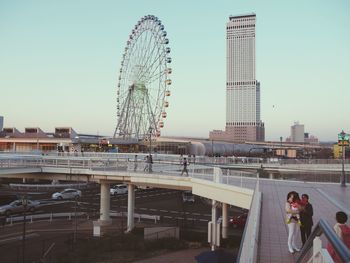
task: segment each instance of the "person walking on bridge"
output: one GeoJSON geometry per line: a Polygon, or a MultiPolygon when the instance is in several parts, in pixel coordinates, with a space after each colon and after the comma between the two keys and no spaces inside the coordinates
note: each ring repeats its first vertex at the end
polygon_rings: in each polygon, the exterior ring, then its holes
{"type": "Polygon", "coordinates": [[[189,164],[189,163],[186,158],[185,156],[183,159],[182,165],[183,165],[182,173],[181,171],[181,176],[182,176],[184,172],[185,172],[188,177],[188,171],[187,167],[189,164]]]}
{"type": "Polygon", "coordinates": [[[152,155],[147,155],[145,161],[145,166],[144,171],[146,172],[151,173],[153,172],[152,169],[153,160],[152,155]]]}
{"type": "Polygon", "coordinates": [[[134,170],[136,173],[138,166],[138,158],[136,154],[134,157],[134,170]]]}

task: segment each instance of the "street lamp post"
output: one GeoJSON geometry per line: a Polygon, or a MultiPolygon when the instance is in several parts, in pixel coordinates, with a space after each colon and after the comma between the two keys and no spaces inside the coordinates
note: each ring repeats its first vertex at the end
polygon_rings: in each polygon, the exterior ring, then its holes
{"type": "Polygon", "coordinates": [[[77,239],[77,207],[78,201],[77,203],[78,196],[76,196],[75,199],[75,221],[74,234],[74,238],[73,240],[75,246],[77,239]]]}
{"type": "Polygon", "coordinates": [[[148,132],[149,130],[149,140],[150,144],[149,151],[148,168],[148,172],[151,173],[152,171],[152,165],[153,161],[152,156],[152,134],[153,130],[151,126],[150,125],[148,132]]]}
{"type": "Polygon", "coordinates": [[[340,134],[341,139],[342,155],[342,168],[341,181],[341,185],[342,187],[346,187],[346,181],[344,165],[345,159],[345,138],[346,134],[342,129],[342,132],[340,134]]]}
{"type": "Polygon", "coordinates": [[[28,204],[26,195],[25,194],[22,198],[22,205],[24,206],[23,219],[23,226],[22,243],[22,262],[24,263],[25,261],[25,246],[26,230],[26,218],[27,202],[28,204]]]}
{"type": "Polygon", "coordinates": [[[281,135],[280,137],[280,149],[281,147],[280,151],[280,155],[283,157],[285,155],[282,144],[283,137],[281,135]]]}
{"type": "Polygon", "coordinates": [[[149,140],[150,144],[149,151],[149,156],[151,159],[151,155],[152,151],[151,153],[152,149],[152,140],[151,142],[152,138],[152,127],[149,127],[149,140]]]}

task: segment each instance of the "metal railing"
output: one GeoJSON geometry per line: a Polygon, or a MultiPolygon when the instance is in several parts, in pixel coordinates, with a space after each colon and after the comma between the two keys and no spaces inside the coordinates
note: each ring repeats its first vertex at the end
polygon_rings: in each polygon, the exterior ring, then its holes
{"type": "Polygon", "coordinates": [[[144,234],[144,239],[150,240],[151,239],[155,239],[157,240],[161,238],[179,238],[179,228],[177,227],[169,227],[169,228],[155,232],[146,234],[144,234]]]}
{"type": "Polygon", "coordinates": [[[320,220],[309,237],[302,249],[299,256],[296,261],[297,263],[308,262],[309,262],[310,258],[306,258],[310,251],[310,250],[313,246],[314,239],[324,234],[329,243],[331,244],[337,253],[341,260],[345,263],[349,263],[350,261],[350,251],[342,241],[337,235],[332,228],[324,219],[320,219],[320,220]]]}
{"type": "MultiPolygon", "coordinates": [[[[146,174],[149,173],[147,167],[144,157],[147,154],[138,154],[136,160],[134,154],[113,154],[105,153],[98,156],[91,154],[91,156],[76,156],[42,155],[6,154],[2,153],[0,156],[0,169],[23,168],[36,168],[40,169],[44,167],[74,169],[86,169],[100,171],[124,171],[131,176],[133,172],[146,174]]],[[[261,170],[264,172],[259,176],[272,179],[318,182],[337,183],[340,181],[339,167],[335,167],[333,163],[330,168],[334,167],[334,171],[314,171],[312,167],[318,164],[310,164],[306,170],[284,173],[276,171],[272,171],[266,172],[265,167],[261,168],[261,164],[244,164],[250,169],[261,170]]],[[[242,179],[248,177],[255,177],[255,173],[249,172],[241,172],[241,170],[234,170],[234,166],[222,166],[211,162],[210,157],[190,157],[190,164],[187,168],[188,172],[191,177],[202,177],[207,180],[213,181],[213,167],[223,167],[224,177],[223,183],[228,184],[230,176],[240,176],[242,179]]],[[[156,154],[153,157],[152,172],[155,174],[180,175],[183,167],[178,156],[174,155],[156,154]]],[[[350,181],[350,172],[346,171],[346,181],[350,181]]],[[[281,165],[276,164],[276,167],[281,165]]]]}
{"type": "MultiPolygon", "coordinates": [[[[70,220],[75,217],[83,217],[88,219],[88,217],[87,213],[83,212],[76,212],[78,213],[72,212],[65,212],[63,213],[53,213],[37,214],[27,215],[26,217],[26,221],[32,222],[38,220],[43,220],[45,219],[51,222],[52,220],[58,218],[67,218],[67,220],[70,220]]],[[[10,223],[11,225],[16,222],[23,222],[24,218],[23,216],[11,216],[5,219],[5,223],[10,223]]]]}
{"type": "MultiPolygon", "coordinates": [[[[149,173],[158,174],[167,174],[172,175],[181,173],[183,166],[177,158],[163,158],[154,157],[152,165],[152,172],[148,171],[148,163],[142,159],[135,160],[124,156],[119,156],[116,158],[92,157],[60,156],[12,156],[8,155],[0,157],[0,169],[23,168],[55,168],[78,169],[84,169],[100,171],[107,171],[111,172],[116,171],[124,171],[130,175],[135,172],[145,174],[149,173]]],[[[198,174],[205,174],[212,175],[213,171],[213,166],[204,164],[190,163],[187,168],[188,173],[189,175],[198,174]]],[[[184,175],[188,175],[185,172],[184,175]]]]}
{"type": "Polygon", "coordinates": [[[250,263],[257,262],[258,256],[257,258],[258,250],[259,236],[259,232],[261,216],[262,194],[259,190],[259,181],[257,181],[252,201],[247,220],[242,237],[241,243],[236,262],[241,262],[245,263],[248,262],[250,263]]]}
{"type": "MultiPolygon", "coordinates": [[[[195,163],[228,164],[267,164],[290,165],[294,165],[313,164],[317,165],[322,164],[334,164],[341,165],[342,161],[341,159],[302,159],[298,158],[290,159],[284,159],[276,157],[269,158],[251,157],[237,157],[233,156],[223,157],[196,156],[190,155],[184,155],[189,161],[195,163]]],[[[133,159],[136,155],[142,159],[149,154],[147,153],[117,153],[95,152],[59,152],[55,151],[45,152],[38,151],[32,152],[8,152],[0,151],[0,158],[7,156],[11,156],[15,155],[20,156],[46,156],[55,157],[59,156],[64,157],[82,157],[101,158],[105,159],[110,158],[126,158],[133,159]]],[[[180,160],[181,156],[177,154],[169,154],[153,153],[152,156],[160,160],[167,161],[171,161],[180,160]]],[[[350,159],[346,159],[344,164],[350,164],[350,159]]]]}

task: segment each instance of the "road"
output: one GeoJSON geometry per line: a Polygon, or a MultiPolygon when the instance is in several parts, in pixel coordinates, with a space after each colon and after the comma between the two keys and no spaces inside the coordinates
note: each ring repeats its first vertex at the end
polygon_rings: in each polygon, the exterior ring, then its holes
{"type": "MultiPolygon", "coordinates": [[[[211,204],[210,200],[195,196],[195,203],[183,202],[182,197],[182,191],[178,190],[151,188],[146,189],[137,189],[135,192],[135,213],[142,214],[155,215],[160,216],[162,223],[177,224],[179,220],[184,220],[195,222],[197,227],[207,228],[207,222],[211,220],[211,204]]],[[[88,214],[90,218],[98,218],[100,211],[100,189],[98,184],[93,184],[87,189],[82,189],[82,197],[78,200],[51,200],[51,194],[58,190],[42,191],[27,190],[27,192],[10,189],[2,186],[1,193],[4,194],[21,196],[25,194],[31,199],[40,201],[40,206],[36,208],[33,214],[51,213],[74,212],[77,205],[77,212],[84,212],[88,214]]],[[[111,212],[127,212],[127,194],[121,194],[119,195],[111,196],[111,212]]],[[[241,208],[229,207],[229,217],[242,213],[241,208]]],[[[221,212],[219,207],[219,216],[221,212]]]]}
{"type": "MultiPolygon", "coordinates": [[[[138,189],[135,193],[135,213],[160,216],[161,220],[157,225],[168,226],[180,226],[182,229],[195,230],[202,233],[207,233],[207,224],[211,219],[211,202],[209,200],[195,196],[195,203],[184,203],[182,199],[182,191],[165,189],[150,188],[148,189],[138,189]]],[[[51,195],[56,190],[46,191],[20,191],[9,188],[7,184],[3,184],[0,190],[0,199],[1,205],[5,200],[1,196],[6,196],[9,198],[22,197],[25,193],[30,199],[40,201],[40,205],[32,214],[38,214],[74,212],[76,207],[78,212],[83,212],[89,215],[89,221],[86,217],[77,219],[77,236],[91,237],[92,233],[92,220],[98,219],[100,211],[100,187],[96,183],[87,189],[82,189],[82,197],[78,200],[52,200],[51,195]]],[[[53,255],[66,252],[72,244],[73,233],[75,233],[75,219],[69,220],[67,218],[53,220],[52,222],[47,219],[26,224],[26,251],[25,253],[27,262],[31,262],[50,250],[50,246],[54,246],[54,253],[48,253],[53,255]]],[[[12,225],[0,226],[0,245],[1,263],[6,262],[20,262],[22,258],[22,249],[23,223],[19,222],[12,225]]],[[[127,194],[120,194],[122,195],[111,196],[111,212],[127,212],[127,194]]],[[[113,218],[113,224],[109,231],[120,233],[121,229],[126,229],[126,218],[113,218]]],[[[240,238],[244,229],[236,229],[230,228],[229,235],[240,238]]],[[[229,216],[237,215],[243,211],[239,208],[229,207],[229,216]]],[[[154,222],[149,221],[141,221],[142,225],[154,226],[154,222]]],[[[28,218],[32,213],[27,213],[28,218]]],[[[8,204],[12,200],[6,200],[8,204]]],[[[14,216],[21,216],[21,214],[13,215],[14,216]]]]}

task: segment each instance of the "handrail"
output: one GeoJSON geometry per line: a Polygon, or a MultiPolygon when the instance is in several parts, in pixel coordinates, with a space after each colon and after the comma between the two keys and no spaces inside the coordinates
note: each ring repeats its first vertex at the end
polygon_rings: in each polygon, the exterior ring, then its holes
{"type": "Polygon", "coordinates": [[[259,232],[261,217],[262,194],[259,190],[259,183],[257,182],[252,200],[244,230],[242,237],[241,244],[238,253],[237,257],[236,262],[257,262],[257,256],[256,254],[258,250],[258,246],[256,244],[259,239],[259,232]],[[247,254],[251,256],[248,260],[245,258],[247,254]],[[254,244],[252,247],[252,243],[254,244]]]}
{"type": "Polygon", "coordinates": [[[297,263],[302,262],[303,259],[307,253],[313,245],[313,242],[314,238],[323,234],[325,235],[327,239],[331,244],[339,256],[344,263],[350,263],[350,252],[343,242],[340,239],[326,220],[322,219],[320,219],[320,220],[311,234],[302,249],[296,261],[297,263]]]}

